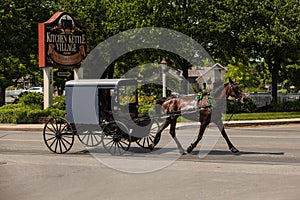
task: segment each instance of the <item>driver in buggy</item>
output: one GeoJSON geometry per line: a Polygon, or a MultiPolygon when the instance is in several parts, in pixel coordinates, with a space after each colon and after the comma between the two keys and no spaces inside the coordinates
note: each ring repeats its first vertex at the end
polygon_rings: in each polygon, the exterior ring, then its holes
{"type": "Polygon", "coordinates": [[[113,118],[111,106],[111,100],[110,89],[101,89],[100,95],[101,109],[101,114],[104,120],[105,119],[107,121],[113,121],[113,118]]]}

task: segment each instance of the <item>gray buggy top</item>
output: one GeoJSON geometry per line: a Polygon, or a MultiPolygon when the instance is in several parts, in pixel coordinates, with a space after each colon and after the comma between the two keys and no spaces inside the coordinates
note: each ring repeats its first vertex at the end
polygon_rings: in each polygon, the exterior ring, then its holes
{"type": "Polygon", "coordinates": [[[136,90],[137,86],[137,81],[133,79],[82,79],[80,80],[74,80],[66,82],[66,88],[65,86],[66,96],[66,118],[70,123],[81,124],[99,124],[101,121],[101,115],[100,90],[105,89],[110,89],[114,108],[120,104],[120,95],[126,88],[131,87],[131,90],[136,90]]]}

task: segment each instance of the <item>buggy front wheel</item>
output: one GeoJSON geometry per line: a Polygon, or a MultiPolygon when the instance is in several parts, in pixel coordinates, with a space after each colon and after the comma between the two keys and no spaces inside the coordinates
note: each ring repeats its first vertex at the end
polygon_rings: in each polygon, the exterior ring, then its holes
{"type": "Polygon", "coordinates": [[[150,145],[152,145],[154,141],[154,139],[156,135],[159,130],[160,127],[158,121],[154,119],[152,120],[154,121],[150,123],[152,123],[150,128],[148,136],[138,139],[136,142],[138,145],[146,149],[149,149],[150,147],[150,145]]]}
{"type": "Polygon", "coordinates": [[[69,151],[73,145],[74,141],[74,133],[72,127],[67,121],[67,120],[61,117],[51,117],[46,123],[44,127],[43,134],[43,138],[45,143],[49,150],[50,150],[55,153],[61,154],[65,153],[69,151]]]}

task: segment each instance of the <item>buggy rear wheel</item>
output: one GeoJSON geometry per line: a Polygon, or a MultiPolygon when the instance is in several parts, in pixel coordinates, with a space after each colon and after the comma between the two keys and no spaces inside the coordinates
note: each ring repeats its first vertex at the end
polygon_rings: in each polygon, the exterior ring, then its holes
{"type": "Polygon", "coordinates": [[[101,127],[98,126],[100,125],[95,126],[91,125],[88,125],[88,127],[84,126],[82,131],[82,127],[78,125],[77,134],[78,138],[82,144],[83,144],[88,147],[92,147],[96,146],[100,144],[102,139],[102,132],[101,127]]]}
{"type": "Polygon", "coordinates": [[[55,153],[61,154],[65,153],[69,151],[73,145],[74,141],[74,133],[72,127],[67,121],[67,120],[61,117],[51,117],[46,123],[44,127],[43,134],[43,138],[45,143],[49,150],[50,150],[55,153]]]}
{"type": "Polygon", "coordinates": [[[149,132],[148,136],[145,137],[137,140],[136,143],[141,147],[146,148],[144,149],[149,149],[150,147],[150,145],[152,145],[154,141],[155,136],[159,129],[159,124],[157,120],[153,119],[152,119],[153,121],[150,129],[149,132]]]}
{"type": "Polygon", "coordinates": [[[130,139],[129,130],[125,124],[119,121],[114,121],[116,122],[111,122],[107,124],[103,127],[102,142],[104,147],[106,151],[113,155],[122,155],[129,150],[130,146],[130,139]]]}

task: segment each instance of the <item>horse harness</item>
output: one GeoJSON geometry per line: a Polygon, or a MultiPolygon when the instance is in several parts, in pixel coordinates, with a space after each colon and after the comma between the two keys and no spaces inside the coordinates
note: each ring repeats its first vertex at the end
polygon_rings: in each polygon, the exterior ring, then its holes
{"type": "MultiPolygon", "coordinates": [[[[195,99],[195,102],[193,106],[189,109],[185,113],[198,111],[202,109],[206,109],[208,108],[213,109],[214,106],[215,108],[214,104],[216,104],[216,100],[208,95],[209,94],[201,93],[197,95],[196,94],[194,101],[195,99]],[[207,104],[205,105],[200,106],[201,103],[204,99],[204,97],[207,97],[207,104]]],[[[168,103],[166,107],[165,106],[166,112],[166,113],[174,115],[181,115],[182,109],[181,111],[181,106],[180,97],[177,97],[173,96],[172,98],[168,100],[168,103]],[[171,108],[173,108],[173,112],[172,110],[171,108]],[[174,109],[175,108],[177,109],[174,109]]]]}

